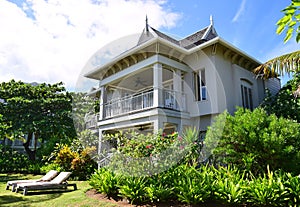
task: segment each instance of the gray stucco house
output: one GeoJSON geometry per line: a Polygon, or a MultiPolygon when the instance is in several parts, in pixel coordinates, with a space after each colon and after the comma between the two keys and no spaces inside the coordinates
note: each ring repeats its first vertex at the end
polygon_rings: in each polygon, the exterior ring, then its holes
{"type": "Polygon", "coordinates": [[[265,89],[269,88],[272,93],[276,93],[280,88],[280,79],[263,80],[257,77],[250,71],[262,63],[220,37],[217,33],[211,18],[208,26],[182,39],[176,39],[161,32],[149,26],[146,19],[146,25],[138,40],[136,46],[124,52],[107,63],[96,68],[87,73],[85,77],[99,81],[99,86],[90,94],[97,94],[100,101],[100,111],[96,115],[87,118],[87,127],[97,131],[101,141],[103,133],[113,133],[120,130],[133,129],[143,133],[153,132],[161,129],[168,134],[174,131],[182,132],[186,127],[195,127],[201,131],[205,132],[215,116],[227,109],[231,114],[235,111],[237,106],[253,109],[261,103],[265,97],[265,89]]]}

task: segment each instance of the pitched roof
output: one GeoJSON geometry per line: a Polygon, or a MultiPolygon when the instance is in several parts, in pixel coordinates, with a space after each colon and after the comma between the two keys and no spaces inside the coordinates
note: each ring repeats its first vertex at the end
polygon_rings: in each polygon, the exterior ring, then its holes
{"type": "Polygon", "coordinates": [[[141,45],[142,44],[150,39],[154,38],[155,36],[161,38],[186,49],[190,49],[201,44],[218,36],[215,29],[214,30],[213,24],[211,24],[203,29],[200,30],[182,39],[178,40],[175,39],[162,32],[161,32],[146,24],[146,28],[143,31],[140,37],[137,45],[141,45]]]}

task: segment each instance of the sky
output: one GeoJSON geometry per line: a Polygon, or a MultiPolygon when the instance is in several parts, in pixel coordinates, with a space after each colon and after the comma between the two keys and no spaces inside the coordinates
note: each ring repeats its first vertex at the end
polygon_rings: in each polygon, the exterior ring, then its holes
{"type": "Polygon", "coordinates": [[[276,23],[284,14],[280,11],[290,4],[290,0],[212,0],[208,1],[200,0],[76,0],[0,0],[0,82],[6,82],[12,79],[27,82],[44,82],[52,84],[63,81],[67,90],[75,90],[76,82],[87,62],[97,51],[113,41],[132,34],[141,33],[145,25],[145,19],[146,15],[151,26],[167,34],[182,38],[199,30],[209,25],[212,14],[215,28],[219,36],[263,63],[271,58],[300,49],[294,37],[287,43],[283,43],[284,35],[276,35],[276,23]]]}

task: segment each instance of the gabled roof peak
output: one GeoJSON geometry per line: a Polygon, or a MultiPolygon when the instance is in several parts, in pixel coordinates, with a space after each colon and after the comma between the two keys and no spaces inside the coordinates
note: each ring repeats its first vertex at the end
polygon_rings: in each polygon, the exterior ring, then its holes
{"type": "Polygon", "coordinates": [[[170,42],[186,49],[189,49],[199,45],[218,36],[215,29],[214,28],[213,23],[214,25],[212,14],[210,17],[210,25],[186,37],[179,40],[177,40],[164,33],[157,30],[152,27],[148,24],[148,18],[146,14],[146,24],[144,29],[140,37],[137,45],[143,44],[145,42],[152,38],[157,37],[161,38],[170,42]]]}

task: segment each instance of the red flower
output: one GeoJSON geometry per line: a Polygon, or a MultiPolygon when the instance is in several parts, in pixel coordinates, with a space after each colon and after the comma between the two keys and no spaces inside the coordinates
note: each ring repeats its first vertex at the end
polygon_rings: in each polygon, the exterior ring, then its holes
{"type": "Polygon", "coordinates": [[[182,142],[181,141],[183,140],[181,136],[178,136],[178,141],[182,142]]]}
{"type": "Polygon", "coordinates": [[[151,145],[147,145],[146,148],[149,149],[153,146],[150,144],[151,145]]]}
{"type": "Polygon", "coordinates": [[[181,145],[180,148],[182,151],[184,148],[184,146],[181,145]]]}
{"type": "Polygon", "coordinates": [[[164,133],[163,132],[162,137],[165,137],[166,135],[166,133],[164,133]]]}

